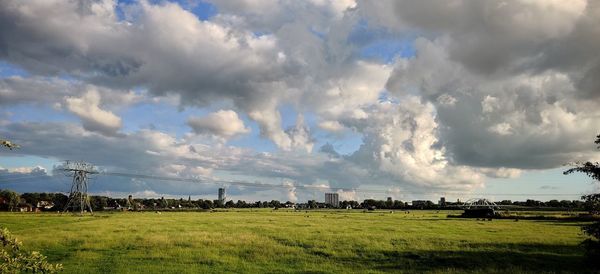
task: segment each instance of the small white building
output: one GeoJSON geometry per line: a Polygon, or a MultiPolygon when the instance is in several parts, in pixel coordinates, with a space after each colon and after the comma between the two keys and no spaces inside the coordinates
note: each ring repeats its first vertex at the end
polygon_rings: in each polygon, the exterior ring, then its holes
{"type": "Polygon", "coordinates": [[[43,201],[39,201],[36,206],[38,208],[42,208],[47,210],[52,208],[54,207],[54,203],[50,201],[46,201],[42,200],[43,201]]]}

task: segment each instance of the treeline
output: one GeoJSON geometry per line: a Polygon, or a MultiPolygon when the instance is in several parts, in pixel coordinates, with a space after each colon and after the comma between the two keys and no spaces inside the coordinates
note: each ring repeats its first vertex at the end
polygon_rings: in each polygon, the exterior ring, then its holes
{"type": "Polygon", "coordinates": [[[33,208],[38,207],[38,205],[47,207],[46,210],[63,210],[68,200],[68,196],[61,193],[29,193],[19,194],[16,192],[9,190],[0,190],[0,210],[14,211],[22,207],[28,207],[33,208]],[[47,202],[49,203],[43,203],[42,201],[47,202]]]}
{"type": "Polygon", "coordinates": [[[529,199],[525,201],[519,201],[503,200],[499,202],[495,202],[499,205],[511,205],[515,206],[534,207],[545,207],[558,208],[579,209],[583,209],[585,202],[580,200],[550,200],[546,202],[529,199]]]}
{"type": "MultiPolygon", "coordinates": [[[[289,208],[308,209],[331,208],[394,209],[450,209],[462,206],[463,202],[446,202],[440,205],[429,201],[414,201],[410,203],[397,200],[383,200],[367,199],[362,202],[354,201],[341,201],[337,207],[314,200],[310,200],[306,203],[281,202],[276,200],[266,201],[248,202],[241,200],[235,202],[231,200],[224,202],[217,200],[201,199],[195,200],[189,199],[153,198],[112,198],[104,196],[89,196],[90,203],[94,211],[111,210],[147,210],[180,209],[203,209],[226,208],[289,208]]],[[[36,209],[40,211],[62,211],[65,207],[69,197],[61,193],[25,193],[21,194],[8,190],[0,190],[0,210],[14,211],[24,208],[36,209]]],[[[501,206],[514,206],[534,208],[557,208],[574,210],[585,209],[584,201],[576,200],[552,200],[545,202],[529,199],[525,201],[504,200],[495,203],[501,206]]]]}
{"type": "MultiPolygon", "coordinates": [[[[394,200],[378,200],[368,199],[359,204],[355,201],[344,201],[340,203],[340,207],[345,208],[349,205],[355,209],[357,205],[361,208],[395,209],[450,209],[462,206],[465,203],[460,201],[454,202],[445,202],[442,204],[437,204],[428,200],[422,201],[414,201],[411,203],[394,200]]],[[[555,208],[559,209],[584,210],[584,201],[578,200],[550,200],[545,202],[531,199],[527,199],[526,201],[519,201],[503,200],[495,203],[499,206],[530,207],[528,208],[555,208]]]]}
{"type": "MultiPolygon", "coordinates": [[[[224,203],[218,200],[199,199],[197,200],[188,199],[152,198],[114,198],[103,196],[89,196],[90,205],[94,211],[127,209],[129,210],[168,209],[179,209],[183,208],[194,209],[235,208],[272,208],[291,207],[295,204],[289,201],[283,203],[277,200],[267,201],[248,202],[240,200],[236,202],[230,200],[224,203]]],[[[9,211],[16,211],[22,208],[39,208],[39,211],[63,211],[69,199],[67,195],[60,193],[27,193],[19,194],[10,190],[0,190],[0,210],[9,211]]]]}

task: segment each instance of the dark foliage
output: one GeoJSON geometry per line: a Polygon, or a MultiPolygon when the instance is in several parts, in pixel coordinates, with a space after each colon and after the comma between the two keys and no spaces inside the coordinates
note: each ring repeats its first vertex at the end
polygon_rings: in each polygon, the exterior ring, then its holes
{"type": "Polygon", "coordinates": [[[597,267],[600,267],[600,222],[596,222],[589,225],[587,225],[582,228],[584,232],[588,235],[592,236],[594,238],[589,238],[582,242],[583,247],[586,249],[586,260],[591,264],[597,267]]]}
{"type": "Polygon", "coordinates": [[[600,215],[600,194],[593,194],[589,195],[581,196],[584,201],[583,205],[585,210],[589,212],[590,214],[595,215],[600,215]]]}
{"type": "MultiPolygon", "coordinates": [[[[600,222],[598,222],[583,226],[582,229],[586,235],[592,236],[581,244],[585,247],[587,260],[596,266],[600,266],[600,222]]],[[[597,162],[593,163],[589,162],[578,164],[574,167],[565,171],[564,174],[570,174],[576,172],[580,172],[585,174],[597,181],[600,181],[600,164],[597,162]]],[[[585,209],[593,215],[598,215],[600,212],[600,194],[584,195],[583,197],[585,209]]],[[[600,145],[600,134],[595,139],[595,144],[600,145]]],[[[600,150],[600,146],[596,147],[600,150]]]]}
{"type": "Polygon", "coordinates": [[[594,163],[590,162],[586,162],[586,163],[579,164],[575,167],[564,171],[564,175],[570,174],[575,172],[579,172],[583,173],[596,180],[600,181],[600,163],[596,162],[594,163]]]}
{"type": "MultiPolygon", "coordinates": [[[[565,175],[570,174],[575,172],[579,172],[583,173],[596,180],[596,181],[600,181],[600,163],[596,162],[587,162],[583,163],[577,163],[574,167],[569,169],[565,171],[564,172],[565,175]]],[[[597,138],[594,143],[599,145],[597,148],[600,149],[600,136],[599,134],[596,138],[597,138]]]]}

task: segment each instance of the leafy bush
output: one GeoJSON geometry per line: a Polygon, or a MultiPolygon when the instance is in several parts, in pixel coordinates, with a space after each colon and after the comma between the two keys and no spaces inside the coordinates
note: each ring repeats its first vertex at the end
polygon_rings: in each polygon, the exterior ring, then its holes
{"type": "Polygon", "coordinates": [[[582,244],[586,250],[586,260],[591,264],[596,266],[600,266],[600,222],[595,222],[588,225],[583,226],[582,229],[584,233],[592,237],[583,241],[582,244]]]}
{"type": "Polygon", "coordinates": [[[15,238],[12,235],[5,227],[0,230],[0,273],[21,273],[25,272],[36,273],[56,273],[62,270],[62,264],[51,264],[46,261],[46,257],[36,251],[28,252],[22,250],[22,244],[15,238]]]}

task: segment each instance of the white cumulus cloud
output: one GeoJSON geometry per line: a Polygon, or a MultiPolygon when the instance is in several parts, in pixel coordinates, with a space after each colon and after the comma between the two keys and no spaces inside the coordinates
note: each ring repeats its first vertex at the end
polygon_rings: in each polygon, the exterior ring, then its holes
{"type": "Polygon", "coordinates": [[[97,132],[107,135],[116,135],[122,124],[120,117],[109,111],[100,108],[101,99],[98,91],[94,89],[90,89],[81,97],[68,97],[65,99],[68,110],[77,115],[82,121],[83,125],[86,130],[97,132]]]}
{"type": "Polygon", "coordinates": [[[250,129],[245,126],[243,120],[241,120],[236,112],[232,110],[220,110],[201,117],[190,117],[188,120],[188,124],[196,134],[207,134],[226,139],[232,138],[232,137],[250,132],[250,129]]]}

